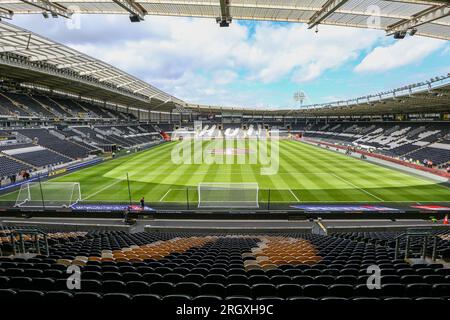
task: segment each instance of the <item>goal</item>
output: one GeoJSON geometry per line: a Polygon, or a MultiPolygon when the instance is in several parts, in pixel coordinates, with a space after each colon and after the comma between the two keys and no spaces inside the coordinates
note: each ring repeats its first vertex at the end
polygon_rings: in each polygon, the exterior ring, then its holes
{"type": "Polygon", "coordinates": [[[33,208],[31,207],[62,208],[66,208],[75,204],[81,200],[80,184],[77,182],[32,182],[22,184],[17,197],[15,207],[26,207],[33,208]]]}
{"type": "Polygon", "coordinates": [[[198,208],[259,208],[258,194],[259,192],[259,187],[257,183],[198,183],[198,208]]]}

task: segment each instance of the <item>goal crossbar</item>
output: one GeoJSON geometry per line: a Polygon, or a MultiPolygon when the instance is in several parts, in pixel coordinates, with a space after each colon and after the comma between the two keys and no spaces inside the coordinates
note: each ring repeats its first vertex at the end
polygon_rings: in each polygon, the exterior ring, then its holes
{"type": "Polygon", "coordinates": [[[78,203],[81,199],[81,195],[80,184],[77,182],[30,182],[22,184],[17,197],[15,205],[16,207],[41,208],[39,207],[54,208],[66,208],[78,203]]]}
{"type": "Polygon", "coordinates": [[[198,208],[259,208],[259,187],[257,183],[236,183],[204,182],[198,184],[198,208]]]}

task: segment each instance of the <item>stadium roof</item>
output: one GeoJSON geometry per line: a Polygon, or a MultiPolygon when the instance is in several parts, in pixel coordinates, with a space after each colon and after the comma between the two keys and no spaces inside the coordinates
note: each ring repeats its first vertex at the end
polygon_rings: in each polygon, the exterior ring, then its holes
{"type": "Polygon", "coordinates": [[[208,110],[213,113],[228,113],[226,112],[240,113],[244,115],[262,115],[273,116],[277,115],[294,116],[352,116],[413,113],[427,113],[450,112],[450,73],[445,76],[435,77],[426,81],[408,85],[399,88],[352,99],[321,104],[310,105],[306,105],[301,108],[283,109],[263,109],[235,108],[190,104],[186,105],[192,110],[208,110]]]}
{"type": "Polygon", "coordinates": [[[171,108],[178,103],[184,102],[125,72],[73,49],[21,28],[4,22],[0,22],[0,74],[19,81],[45,87],[50,89],[66,91],[76,95],[85,96],[103,101],[148,109],[158,109],[158,107],[166,106],[171,108]]]}
{"type": "MultiPolygon", "coordinates": [[[[186,112],[198,111],[205,112],[233,112],[251,115],[261,114],[274,115],[289,115],[320,116],[395,113],[404,113],[406,105],[409,112],[438,112],[450,110],[450,76],[439,77],[393,90],[349,100],[323,104],[282,110],[276,109],[257,109],[200,105],[187,103],[160,90],[143,81],[132,76],[106,63],[86,55],[66,46],[21,28],[1,21],[0,26],[0,75],[17,81],[24,84],[70,93],[78,96],[144,110],[186,112]]],[[[381,1],[368,1],[372,3],[378,3],[381,1]]],[[[0,0],[0,5],[6,1],[0,0]]],[[[398,3],[400,7],[403,2],[398,3]]]]}
{"type": "Polygon", "coordinates": [[[380,29],[384,30],[389,34],[411,32],[424,36],[450,40],[450,9],[448,0],[94,0],[60,0],[56,1],[44,0],[0,0],[0,17],[10,18],[15,14],[43,14],[47,16],[57,16],[70,17],[73,13],[88,14],[129,14],[132,21],[140,21],[147,15],[200,17],[217,19],[221,26],[227,26],[232,19],[253,20],[259,20],[307,23],[311,29],[319,24],[354,27],[380,29]]]}

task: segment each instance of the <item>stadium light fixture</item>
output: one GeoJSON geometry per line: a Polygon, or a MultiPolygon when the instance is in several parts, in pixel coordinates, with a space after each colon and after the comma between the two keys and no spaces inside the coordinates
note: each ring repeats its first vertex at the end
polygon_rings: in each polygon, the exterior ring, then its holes
{"type": "Polygon", "coordinates": [[[130,13],[130,14],[129,18],[131,22],[138,22],[143,21],[146,14],[146,11],[137,3],[133,0],[113,0],[114,2],[115,3],[130,13]]]}
{"type": "Polygon", "coordinates": [[[409,33],[410,36],[414,36],[417,32],[418,30],[415,28],[414,28],[410,30],[409,33]]]}
{"type": "Polygon", "coordinates": [[[397,31],[399,32],[395,32],[394,35],[394,39],[404,39],[406,35],[406,31],[397,31]]]}
{"type": "Polygon", "coordinates": [[[394,35],[394,39],[404,39],[395,37],[400,33],[406,33],[409,29],[413,36],[417,31],[417,27],[427,23],[430,23],[436,20],[444,18],[450,15],[450,7],[446,3],[441,5],[437,5],[416,14],[409,19],[404,19],[397,23],[391,25],[387,27],[386,31],[386,35],[389,36],[394,35]]]}
{"type": "Polygon", "coordinates": [[[135,14],[131,15],[130,14],[129,18],[131,22],[139,22],[145,20],[138,15],[133,15],[135,14]]]}
{"type": "Polygon", "coordinates": [[[221,14],[221,16],[216,18],[216,22],[219,23],[220,27],[229,27],[232,21],[232,18],[230,12],[230,0],[220,0],[221,14]]]}

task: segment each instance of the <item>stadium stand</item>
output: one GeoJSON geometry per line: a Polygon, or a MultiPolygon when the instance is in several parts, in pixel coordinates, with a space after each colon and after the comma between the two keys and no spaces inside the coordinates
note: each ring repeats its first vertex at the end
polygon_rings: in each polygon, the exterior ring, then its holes
{"type": "Polygon", "coordinates": [[[50,108],[44,106],[30,96],[26,94],[8,93],[5,92],[4,95],[9,99],[19,105],[23,108],[30,111],[28,112],[41,117],[54,117],[55,115],[50,108]]]}
{"type": "Polygon", "coordinates": [[[0,154],[0,176],[0,180],[2,180],[1,178],[7,178],[11,175],[14,175],[18,173],[23,170],[28,170],[32,167],[21,162],[19,162],[9,157],[4,156],[0,154]]]}
{"type": "Polygon", "coordinates": [[[30,116],[30,113],[26,111],[22,108],[18,106],[15,104],[2,93],[0,93],[0,104],[1,108],[0,111],[5,115],[30,116]]]}
{"type": "Polygon", "coordinates": [[[36,151],[14,154],[14,158],[26,163],[30,164],[36,167],[45,167],[57,165],[73,161],[67,157],[45,149],[36,151]]]}
{"type": "MultiPolygon", "coordinates": [[[[64,300],[75,301],[88,297],[98,301],[111,299],[112,294],[121,302],[168,301],[175,295],[182,301],[196,301],[209,297],[215,301],[228,300],[238,296],[248,301],[270,299],[281,300],[293,300],[307,297],[315,302],[336,296],[345,301],[369,299],[377,301],[392,299],[418,300],[431,298],[441,300],[450,297],[450,271],[440,263],[413,265],[403,260],[395,260],[392,247],[364,240],[371,239],[392,239],[396,234],[347,233],[330,236],[296,233],[263,235],[244,235],[164,233],[129,233],[119,231],[61,232],[48,230],[50,250],[48,256],[41,254],[27,260],[2,258],[0,262],[0,297],[7,300],[25,298],[28,290],[33,290],[39,299],[51,299],[57,297],[64,300]],[[64,273],[67,267],[72,264],[80,266],[84,272],[80,291],[72,292],[68,290],[64,273]],[[368,276],[367,267],[375,264],[380,265],[383,285],[380,290],[369,290],[366,284],[368,276]]],[[[7,227],[3,230],[2,251],[7,252],[12,249],[8,236],[12,229],[7,227]]],[[[450,246],[449,240],[442,240],[439,250],[440,257],[450,246]]],[[[450,232],[439,232],[439,236],[448,237],[450,232]]]]}
{"type": "MultiPolygon", "coordinates": [[[[31,139],[40,145],[64,155],[73,159],[86,157],[90,151],[88,149],[56,136],[45,129],[23,129],[17,132],[31,139]]],[[[57,134],[54,130],[53,133],[57,134]]]]}
{"type": "Polygon", "coordinates": [[[445,138],[450,134],[450,130],[447,124],[443,123],[372,123],[368,122],[360,123],[348,123],[340,123],[318,124],[307,125],[304,130],[304,136],[308,138],[313,138],[330,142],[354,146],[361,146],[386,155],[408,159],[421,162],[425,159],[432,160],[436,166],[450,161],[449,144],[445,142],[445,138]]]}

